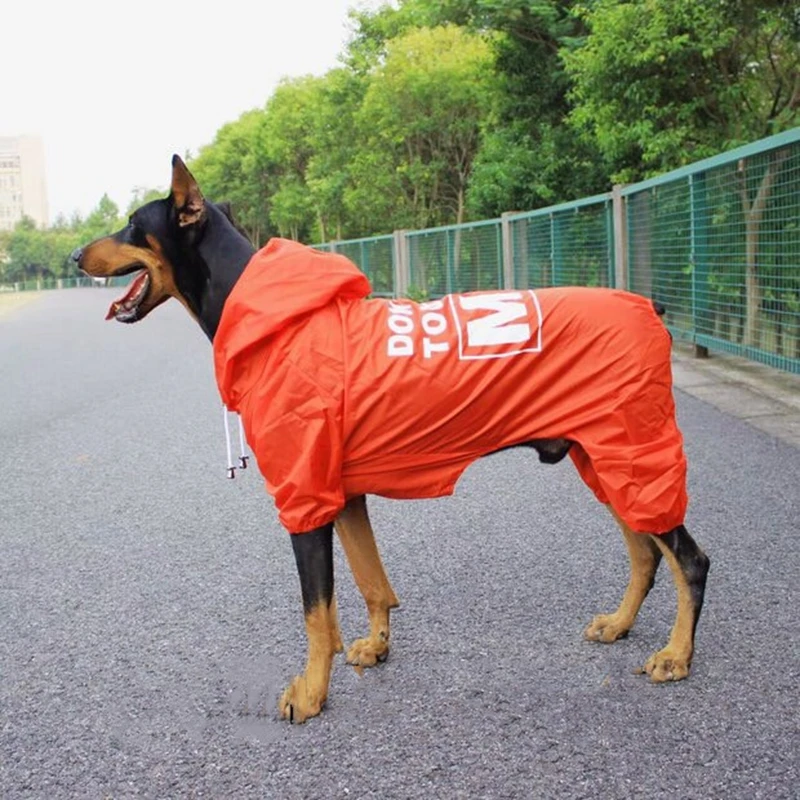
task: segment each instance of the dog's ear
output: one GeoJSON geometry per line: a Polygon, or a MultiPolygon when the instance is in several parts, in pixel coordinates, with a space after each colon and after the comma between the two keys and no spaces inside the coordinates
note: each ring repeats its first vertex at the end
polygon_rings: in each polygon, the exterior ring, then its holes
{"type": "Polygon", "coordinates": [[[181,227],[195,224],[204,220],[206,214],[205,201],[197,183],[181,158],[176,153],[172,160],[172,177],[171,190],[176,208],[178,212],[178,222],[181,227]]]}

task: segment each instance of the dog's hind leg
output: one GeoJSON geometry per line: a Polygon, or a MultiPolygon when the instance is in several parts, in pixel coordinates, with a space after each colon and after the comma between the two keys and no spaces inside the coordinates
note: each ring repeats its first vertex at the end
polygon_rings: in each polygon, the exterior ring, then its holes
{"type": "Polygon", "coordinates": [[[667,646],[649,658],[641,672],[649,674],[654,682],[678,681],[688,676],[693,654],[695,631],[703,605],[706,581],[710,561],[688,533],[682,524],[666,534],[649,536],[671,567],[677,591],[677,615],[667,646]]]}
{"type": "Polygon", "coordinates": [[[279,702],[279,715],[292,722],[302,722],[320,712],[327,698],[333,657],[334,653],[341,644],[334,594],[332,539],[333,535],[333,524],[328,524],[308,532],[291,536],[300,580],[308,642],[308,658],[306,668],[302,675],[296,676],[284,692],[279,702]]]}
{"type": "Polygon", "coordinates": [[[610,643],[627,636],[634,623],[635,619],[644,600],[654,583],[655,575],[661,559],[661,551],[652,540],[651,535],[635,533],[630,529],[613,509],[608,506],[620,527],[628,550],[631,570],[629,582],[619,607],[614,613],[595,616],[584,632],[585,637],[592,641],[610,643]]]}
{"type": "Polygon", "coordinates": [[[365,601],[369,616],[370,634],[365,638],[355,640],[347,651],[347,662],[357,667],[371,667],[386,659],[389,649],[390,627],[390,609],[398,607],[399,602],[388,579],[377,548],[372,527],[368,516],[365,497],[361,495],[351,499],[335,521],[335,526],[356,583],[365,601]]]}

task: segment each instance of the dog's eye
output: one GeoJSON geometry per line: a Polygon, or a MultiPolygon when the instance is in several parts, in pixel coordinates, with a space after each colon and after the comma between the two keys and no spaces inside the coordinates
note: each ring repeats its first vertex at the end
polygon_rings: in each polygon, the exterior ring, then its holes
{"type": "Polygon", "coordinates": [[[143,246],[146,242],[146,238],[143,230],[142,230],[131,217],[128,224],[128,232],[131,243],[138,246],[143,246]]]}

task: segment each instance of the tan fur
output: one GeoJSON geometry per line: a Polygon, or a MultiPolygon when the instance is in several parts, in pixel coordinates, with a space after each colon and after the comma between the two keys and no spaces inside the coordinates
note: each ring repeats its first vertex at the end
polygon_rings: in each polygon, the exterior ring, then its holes
{"type": "Polygon", "coordinates": [[[196,182],[182,161],[177,161],[173,166],[171,189],[176,207],[178,211],[178,224],[182,227],[193,224],[201,220],[205,213],[205,204],[203,196],[196,182]]]}
{"type": "Polygon", "coordinates": [[[308,644],[308,657],[305,672],[295,677],[283,693],[279,702],[279,713],[283,718],[299,723],[319,714],[327,698],[332,664],[334,654],[341,646],[335,600],[329,606],[322,602],[305,614],[305,621],[308,644]]]}
{"type": "Polygon", "coordinates": [[[676,681],[688,677],[693,651],[693,632],[697,614],[692,598],[692,594],[684,573],[676,557],[657,535],[635,533],[626,525],[610,505],[610,510],[620,527],[627,546],[631,567],[630,579],[619,608],[612,614],[596,616],[585,630],[584,635],[588,640],[609,643],[627,635],[651,586],[654,575],[659,563],[658,554],[662,555],[671,568],[677,592],[678,604],[677,616],[667,645],[648,659],[644,667],[639,671],[649,675],[654,682],[676,681]]]}
{"type": "Polygon", "coordinates": [[[196,317],[175,285],[172,266],[164,254],[160,244],[153,236],[146,237],[152,249],[139,248],[129,244],[119,244],[111,236],[96,241],[86,247],[83,253],[82,268],[91,275],[98,277],[112,276],[116,271],[137,263],[148,270],[150,283],[147,295],[139,307],[140,319],[170,297],[175,297],[185,306],[192,316],[196,317]]]}
{"type": "Polygon", "coordinates": [[[692,598],[692,593],[680,564],[675,556],[658,536],[650,536],[661,551],[664,558],[671,568],[677,592],[677,616],[667,645],[648,659],[643,669],[655,682],[678,681],[688,676],[693,654],[694,627],[696,622],[696,610],[692,598]]]}
{"type": "Polygon", "coordinates": [[[398,607],[399,603],[386,574],[380,557],[367,511],[365,498],[361,496],[351,499],[336,520],[335,527],[356,583],[367,605],[370,626],[369,635],[365,638],[355,640],[347,652],[347,662],[357,667],[371,667],[386,659],[389,650],[390,628],[390,609],[398,607]]]}
{"type": "Polygon", "coordinates": [[[596,615],[584,633],[586,639],[606,643],[610,643],[625,636],[633,626],[635,619],[650,588],[658,563],[657,553],[649,535],[634,533],[613,509],[609,506],[610,511],[615,518],[622,532],[628,551],[631,568],[630,579],[619,608],[612,614],[596,615]]]}

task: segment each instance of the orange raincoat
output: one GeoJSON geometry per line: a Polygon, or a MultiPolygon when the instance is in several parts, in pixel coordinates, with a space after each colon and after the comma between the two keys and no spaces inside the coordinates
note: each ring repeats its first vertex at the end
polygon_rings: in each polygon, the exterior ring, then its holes
{"type": "Polygon", "coordinates": [[[564,288],[470,293],[419,304],[408,300],[365,299],[372,289],[367,278],[344,256],[317,251],[287,240],[272,239],[249,263],[226,302],[214,343],[215,373],[224,404],[242,414],[246,435],[285,527],[297,534],[333,521],[349,497],[370,493],[392,498],[430,498],[451,494],[460,475],[474,460],[495,450],[535,439],[564,438],[577,443],[569,452],[581,475],[600,501],[611,504],[634,532],[664,533],[683,523],[686,507],[686,464],[671,391],[670,336],[647,298],[609,289],[564,288]]]}

